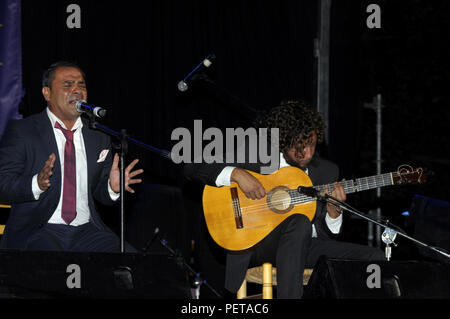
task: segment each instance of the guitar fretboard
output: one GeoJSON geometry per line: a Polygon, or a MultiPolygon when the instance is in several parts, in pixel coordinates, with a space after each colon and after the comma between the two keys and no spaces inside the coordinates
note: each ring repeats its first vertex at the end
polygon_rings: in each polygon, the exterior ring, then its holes
{"type": "MultiPolygon", "coordinates": [[[[392,173],[386,173],[384,174],[376,175],[360,178],[353,180],[345,180],[338,183],[343,186],[346,194],[354,193],[356,192],[368,190],[381,187],[394,185],[392,173]]],[[[309,202],[317,199],[306,195],[301,194],[296,190],[290,190],[289,192],[294,201],[295,204],[309,202]]],[[[320,192],[324,191],[327,187],[330,194],[334,189],[334,184],[329,184],[313,186],[313,188],[320,192]]]]}
{"type": "MultiPolygon", "coordinates": [[[[342,181],[338,183],[343,186],[346,194],[362,191],[368,190],[381,187],[393,185],[392,173],[384,173],[386,174],[376,175],[360,178],[354,180],[342,181]]],[[[322,185],[314,186],[315,189],[322,192],[327,186],[330,193],[334,190],[334,184],[328,184],[326,185],[322,185]]]]}

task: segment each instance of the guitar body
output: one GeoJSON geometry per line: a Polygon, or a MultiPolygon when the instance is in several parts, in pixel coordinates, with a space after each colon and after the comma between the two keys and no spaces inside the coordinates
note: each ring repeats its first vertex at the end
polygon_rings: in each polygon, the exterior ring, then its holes
{"type": "Polygon", "coordinates": [[[285,167],[269,175],[263,175],[248,171],[260,181],[268,194],[263,198],[259,200],[248,199],[235,182],[231,186],[217,187],[206,186],[203,195],[203,208],[206,222],[210,234],[217,244],[228,250],[234,251],[243,250],[250,248],[262,240],[282,222],[292,214],[302,214],[306,216],[312,221],[316,210],[316,200],[300,203],[295,200],[298,186],[304,186],[309,187],[313,185],[307,174],[295,167],[285,167]]]}
{"type": "MultiPolygon", "coordinates": [[[[309,176],[298,168],[289,166],[283,168],[269,175],[263,175],[248,171],[261,182],[267,193],[263,199],[257,200],[248,199],[235,182],[229,187],[216,187],[206,186],[203,195],[203,206],[206,223],[210,234],[217,244],[228,250],[235,251],[244,250],[250,248],[262,240],[275,228],[288,217],[294,214],[302,214],[306,216],[312,221],[316,211],[316,202],[314,198],[303,194],[299,194],[297,190],[298,186],[311,187],[320,192],[333,190],[333,184],[313,186],[309,176]]],[[[343,187],[346,194],[386,186],[412,184],[421,184],[426,182],[427,177],[422,168],[413,169],[410,165],[401,165],[396,172],[388,173],[339,182],[343,187]]]]}

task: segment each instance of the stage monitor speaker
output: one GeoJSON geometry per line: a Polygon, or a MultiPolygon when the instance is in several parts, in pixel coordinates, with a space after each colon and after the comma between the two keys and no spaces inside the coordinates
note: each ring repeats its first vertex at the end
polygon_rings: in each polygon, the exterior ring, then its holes
{"type": "Polygon", "coordinates": [[[408,261],[356,261],[336,259],[329,259],[322,257],[317,263],[308,284],[305,288],[304,299],[390,299],[394,298],[405,299],[437,299],[450,298],[450,264],[440,263],[408,261]]]}
{"type": "MultiPolygon", "coordinates": [[[[411,203],[411,206],[409,212],[411,221],[414,225],[414,238],[423,242],[428,245],[437,247],[445,251],[450,251],[450,203],[446,201],[415,195],[411,203]]],[[[445,262],[450,262],[450,259],[447,258],[427,248],[419,247],[419,253],[424,257],[425,257],[445,262]]]]}
{"type": "Polygon", "coordinates": [[[190,297],[190,287],[185,269],[172,257],[166,254],[107,253],[43,252],[3,250],[0,253],[0,297],[7,298],[145,298],[152,298],[156,299],[165,298],[184,299],[190,297]]]}

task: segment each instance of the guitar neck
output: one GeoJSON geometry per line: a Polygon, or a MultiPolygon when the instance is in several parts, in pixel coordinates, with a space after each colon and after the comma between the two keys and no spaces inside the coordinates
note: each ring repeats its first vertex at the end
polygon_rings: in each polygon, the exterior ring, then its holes
{"type": "MultiPolygon", "coordinates": [[[[387,173],[383,174],[366,177],[360,178],[353,180],[348,180],[339,182],[339,184],[343,186],[346,194],[354,193],[356,192],[368,190],[381,187],[394,185],[394,181],[393,178],[392,173],[387,173]]],[[[322,192],[327,186],[330,193],[334,190],[334,184],[327,184],[323,185],[314,186],[315,189],[322,192]]]]}

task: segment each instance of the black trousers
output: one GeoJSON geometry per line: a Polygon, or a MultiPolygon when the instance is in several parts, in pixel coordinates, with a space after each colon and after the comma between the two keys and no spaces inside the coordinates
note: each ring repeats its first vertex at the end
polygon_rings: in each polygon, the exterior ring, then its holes
{"type": "Polygon", "coordinates": [[[330,258],[337,258],[357,260],[384,260],[386,255],[379,249],[367,246],[327,239],[312,238],[312,224],[306,216],[297,214],[291,216],[276,228],[272,233],[267,236],[253,252],[250,262],[250,267],[260,266],[263,262],[270,262],[277,267],[277,297],[283,299],[297,299],[302,297],[303,293],[303,288],[302,281],[304,268],[313,268],[320,256],[324,255],[330,258]]]}
{"type": "MultiPolygon", "coordinates": [[[[100,230],[91,223],[87,223],[79,226],[73,226],[61,224],[47,224],[30,238],[27,245],[27,250],[62,251],[87,252],[120,252],[120,239],[116,234],[109,230],[100,230]]],[[[136,252],[136,249],[127,243],[125,243],[125,252],[136,252]]]]}

